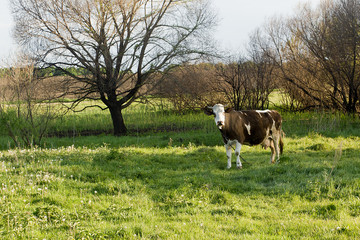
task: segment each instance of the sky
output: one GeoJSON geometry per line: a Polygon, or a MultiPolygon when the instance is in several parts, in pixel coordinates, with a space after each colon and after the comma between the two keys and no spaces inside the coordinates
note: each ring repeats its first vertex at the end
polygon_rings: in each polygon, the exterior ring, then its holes
{"type": "MultiPolygon", "coordinates": [[[[221,46],[227,50],[238,52],[243,50],[249,39],[249,35],[257,28],[263,25],[268,18],[280,15],[284,16],[291,15],[301,3],[310,2],[313,6],[317,6],[321,0],[211,0],[213,3],[213,7],[218,16],[219,22],[214,36],[221,46]]],[[[11,57],[16,51],[16,45],[11,35],[13,24],[10,8],[9,0],[0,0],[0,65],[3,65],[7,58],[11,57]]]]}

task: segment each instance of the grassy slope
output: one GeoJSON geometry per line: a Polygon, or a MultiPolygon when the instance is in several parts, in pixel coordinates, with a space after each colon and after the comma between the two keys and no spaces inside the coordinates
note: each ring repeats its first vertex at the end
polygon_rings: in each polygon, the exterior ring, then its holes
{"type": "MultiPolygon", "coordinates": [[[[359,237],[360,205],[360,180],[358,176],[360,169],[360,127],[358,120],[336,115],[312,114],[284,114],[284,129],[287,135],[285,142],[285,152],[279,165],[269,165],[270,152],[259,147],[243,147],[242,154],[249,164],[244,163],[244,170],[226,170],[226,158],[220,136],[215,129],[211,118],[199,114],[180,116],[154,114],[149,121],[155,127],[163,122],[173,120],[176,132],[147,133],[119,138],[109,136],[77,137],[46,140],[46,147],[27,150],[1,150],[0,155],[0,234],[1,238],[92,239],[116,238],[137,239],[352,239],[359,237]],[[198,130],[185,131],[190,125],[198,130]]],[[[138,128],[150,129],[148,123],[139,123],[138,128]]],[[[3,149],[8,145],[3,139],[3,149]]]]}

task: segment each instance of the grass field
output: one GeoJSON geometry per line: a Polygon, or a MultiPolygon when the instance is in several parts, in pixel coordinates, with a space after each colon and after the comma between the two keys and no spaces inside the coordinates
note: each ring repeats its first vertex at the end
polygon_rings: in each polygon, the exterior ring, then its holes
{"type": "Polygon", "coordinates": [[[285,149],[280,164],[269,165],[270,151],[257,147],[242,147],[242,155],[247,161],[242,170],[226,169],[226,157],[221,138],[214,125],[212,118],[200,112],[177,115],[168,110],[164,112],[154,106],[138,105],[126,111],[125,116],[130,132],[129,136],[117,138],[106,134],[78,137],[76,132],[90,129],[111,130],[111,123],[106,112],[93,110],[79,114],[73,114],[59,120],[50,127],[55,131],[74,131],[72,136],[60,138],[47,138],[42,145],[31,149],[10,149],[10,140],[3,135],[0,139],[0,239],[360,239],[360,119],[338,114],[329,114],[320,112],[296,114],[284,113],[285,149]]]}

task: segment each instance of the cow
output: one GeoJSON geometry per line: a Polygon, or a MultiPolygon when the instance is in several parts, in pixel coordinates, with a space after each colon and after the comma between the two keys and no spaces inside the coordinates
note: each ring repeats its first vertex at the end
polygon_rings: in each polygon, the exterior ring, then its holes
{"type": "Polygon", "coordinates": [[[223,104],[217,104],[212,107],[205,107],[204,110],[205,114],[210,115],[214,115],[215,119],[215,123],[221,133],[225,146],[228,161],[227,168],[231,169],[231,162],[232,146],[235,145],[236,164],[237,168],[242,169],[242,164],[240,160],[240,152],[242,145],[262,145],[265,149],[270,146],[271,152],[270,163],[275,163],[275,154],[277,158],[278,163],[283,150],[282,132],[281,128],[282,124],[282,119],[279,113],[274,110],[256,110],[236,111],[229,108],[226,110],[223,104]]]}

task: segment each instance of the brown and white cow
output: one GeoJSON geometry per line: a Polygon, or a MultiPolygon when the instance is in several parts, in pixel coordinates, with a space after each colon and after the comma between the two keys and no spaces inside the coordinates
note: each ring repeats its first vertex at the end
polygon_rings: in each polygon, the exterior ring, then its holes
{"type": "Polygon", "coordinates": [[[222,135],[225,145],[228,162],[227,168],[231,168],[231,163],[232,145],[236,145],[235,150],[237,168],[241,169],[242,165],[240,159],[240,152],[242,145],[249,145],[251,146],[260,144],[265,148],[270,147],[271,153],[270,163],[275,163],[275,154],[278,162],[283,149],[282,132],[281,127],[282,123],[282,119],[279,113],[273,110],[261,110],[235,111],[231,109],[225,109],[222,104],[217,104],[212,107],[206,107],[204,110],[207,115],[215,115],[215,122],[222,135]]]}

